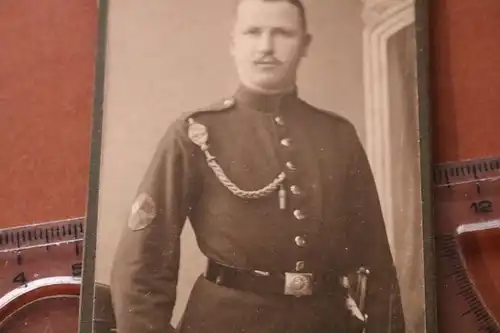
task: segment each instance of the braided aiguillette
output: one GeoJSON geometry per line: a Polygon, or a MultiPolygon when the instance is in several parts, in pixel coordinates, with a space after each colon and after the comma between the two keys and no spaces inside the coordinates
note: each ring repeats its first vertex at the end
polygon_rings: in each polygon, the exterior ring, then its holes
{"type": "Polygon", "coordinates": [[[281,185],[285,178],[285,173],[281,172],[271,183],[260,189],[251,191],[243,190],[241,189],[228,178],[221,167],[217,162],[215,157],[209,152],[208,137],[208,133],[205,126],[196,122],[191,118],[188,119],[189,126],[188,131],[188,135],[192,142],[196,144],[204,152],[207,162],[220,182],[235,195],[244,199],[256,199],[265,197],[280,189],[279,194],[280,209],[285,209],[285,200],[284,196],[286,192],[283,189],[281,185]]]}

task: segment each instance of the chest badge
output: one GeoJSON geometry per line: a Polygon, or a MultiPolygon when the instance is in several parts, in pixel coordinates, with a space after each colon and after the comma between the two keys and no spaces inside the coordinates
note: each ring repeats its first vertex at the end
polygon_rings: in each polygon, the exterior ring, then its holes
{"type": "Polygon", "coordinates": [[[189,122],[188,135],[190,139],[204,151],[208,148],[207,144],[208,140],[208,135],[207,128],[203,125],[199,123],[194,122],[190,117],[189,122]]]}

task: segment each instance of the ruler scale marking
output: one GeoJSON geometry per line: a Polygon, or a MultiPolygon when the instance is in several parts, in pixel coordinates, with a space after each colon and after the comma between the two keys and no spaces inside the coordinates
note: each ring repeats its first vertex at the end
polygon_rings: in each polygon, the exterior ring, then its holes
{"type": "Polygon", "coordinates": [[[475,238],[477,233],[495,229],[500,230],[500,212],[495,208],[500,201],[500,157],[489,157],[480,159],[443,163],[434,167],[432,180],[435,194],[436,230],[436,253],[440,259],[438,267],[438,298],[438,318],[440,322],[440,332],[447,333],[472,333],[476,332],[499,333],[500,329],[497,318],[500,317],[500,301],[496,301],[500,294],[498,288],[488,293],[483,290],[485,286],[492,287],[494,283],[491,278],[481,278],[477,272],[488,264],[476,258],[483,256],[481,243],[466,243],[471,234],[475,238]]]}
{"type": "Polygon", "coordinates": [[[54,276],[72,276],[76,278],[81,275],[81,253],[80,248],[84,235],[84,227],[85,217],[80,218],[48,222],[4,229],[0,229],[0,265],[2,269],[0,276],[0,299],[10,291],[31,281],[54,276]]]}

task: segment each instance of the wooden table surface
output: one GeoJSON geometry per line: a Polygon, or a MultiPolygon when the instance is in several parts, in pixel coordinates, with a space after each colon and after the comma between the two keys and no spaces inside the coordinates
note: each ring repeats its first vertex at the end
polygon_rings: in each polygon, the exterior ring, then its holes
{"type": "Polygon", "coordinates": [[[97,12],[95,0],[48,0],[40,1],[18,0],[1,0],[0,5],[0,39],[1,43],[0,62],[0,134],[1,163],[0,168],[0,228],[39,222],[84,216],[89,165],[89,150],[93,86],[94,54],[96,36],[97,12]]]}

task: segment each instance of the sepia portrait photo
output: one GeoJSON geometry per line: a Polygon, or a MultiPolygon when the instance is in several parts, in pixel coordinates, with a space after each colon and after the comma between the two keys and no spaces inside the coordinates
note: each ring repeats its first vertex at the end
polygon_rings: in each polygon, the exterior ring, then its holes
{"type": "Polygon", "coordinates": [[[95,230],[96,246],[92,262],[95,295],[82,301],[93,302],[93,332],[144,333],[426,333],[426,310],[420,157],[415,4],[412,0],[221,0],[203,1],[185,0],[141,1],[123,0],[109,3],[107,18],[105,72],[96,202],[88,202],[98,212],[96,220],[87,219],[88,230],[95,230]]]}

